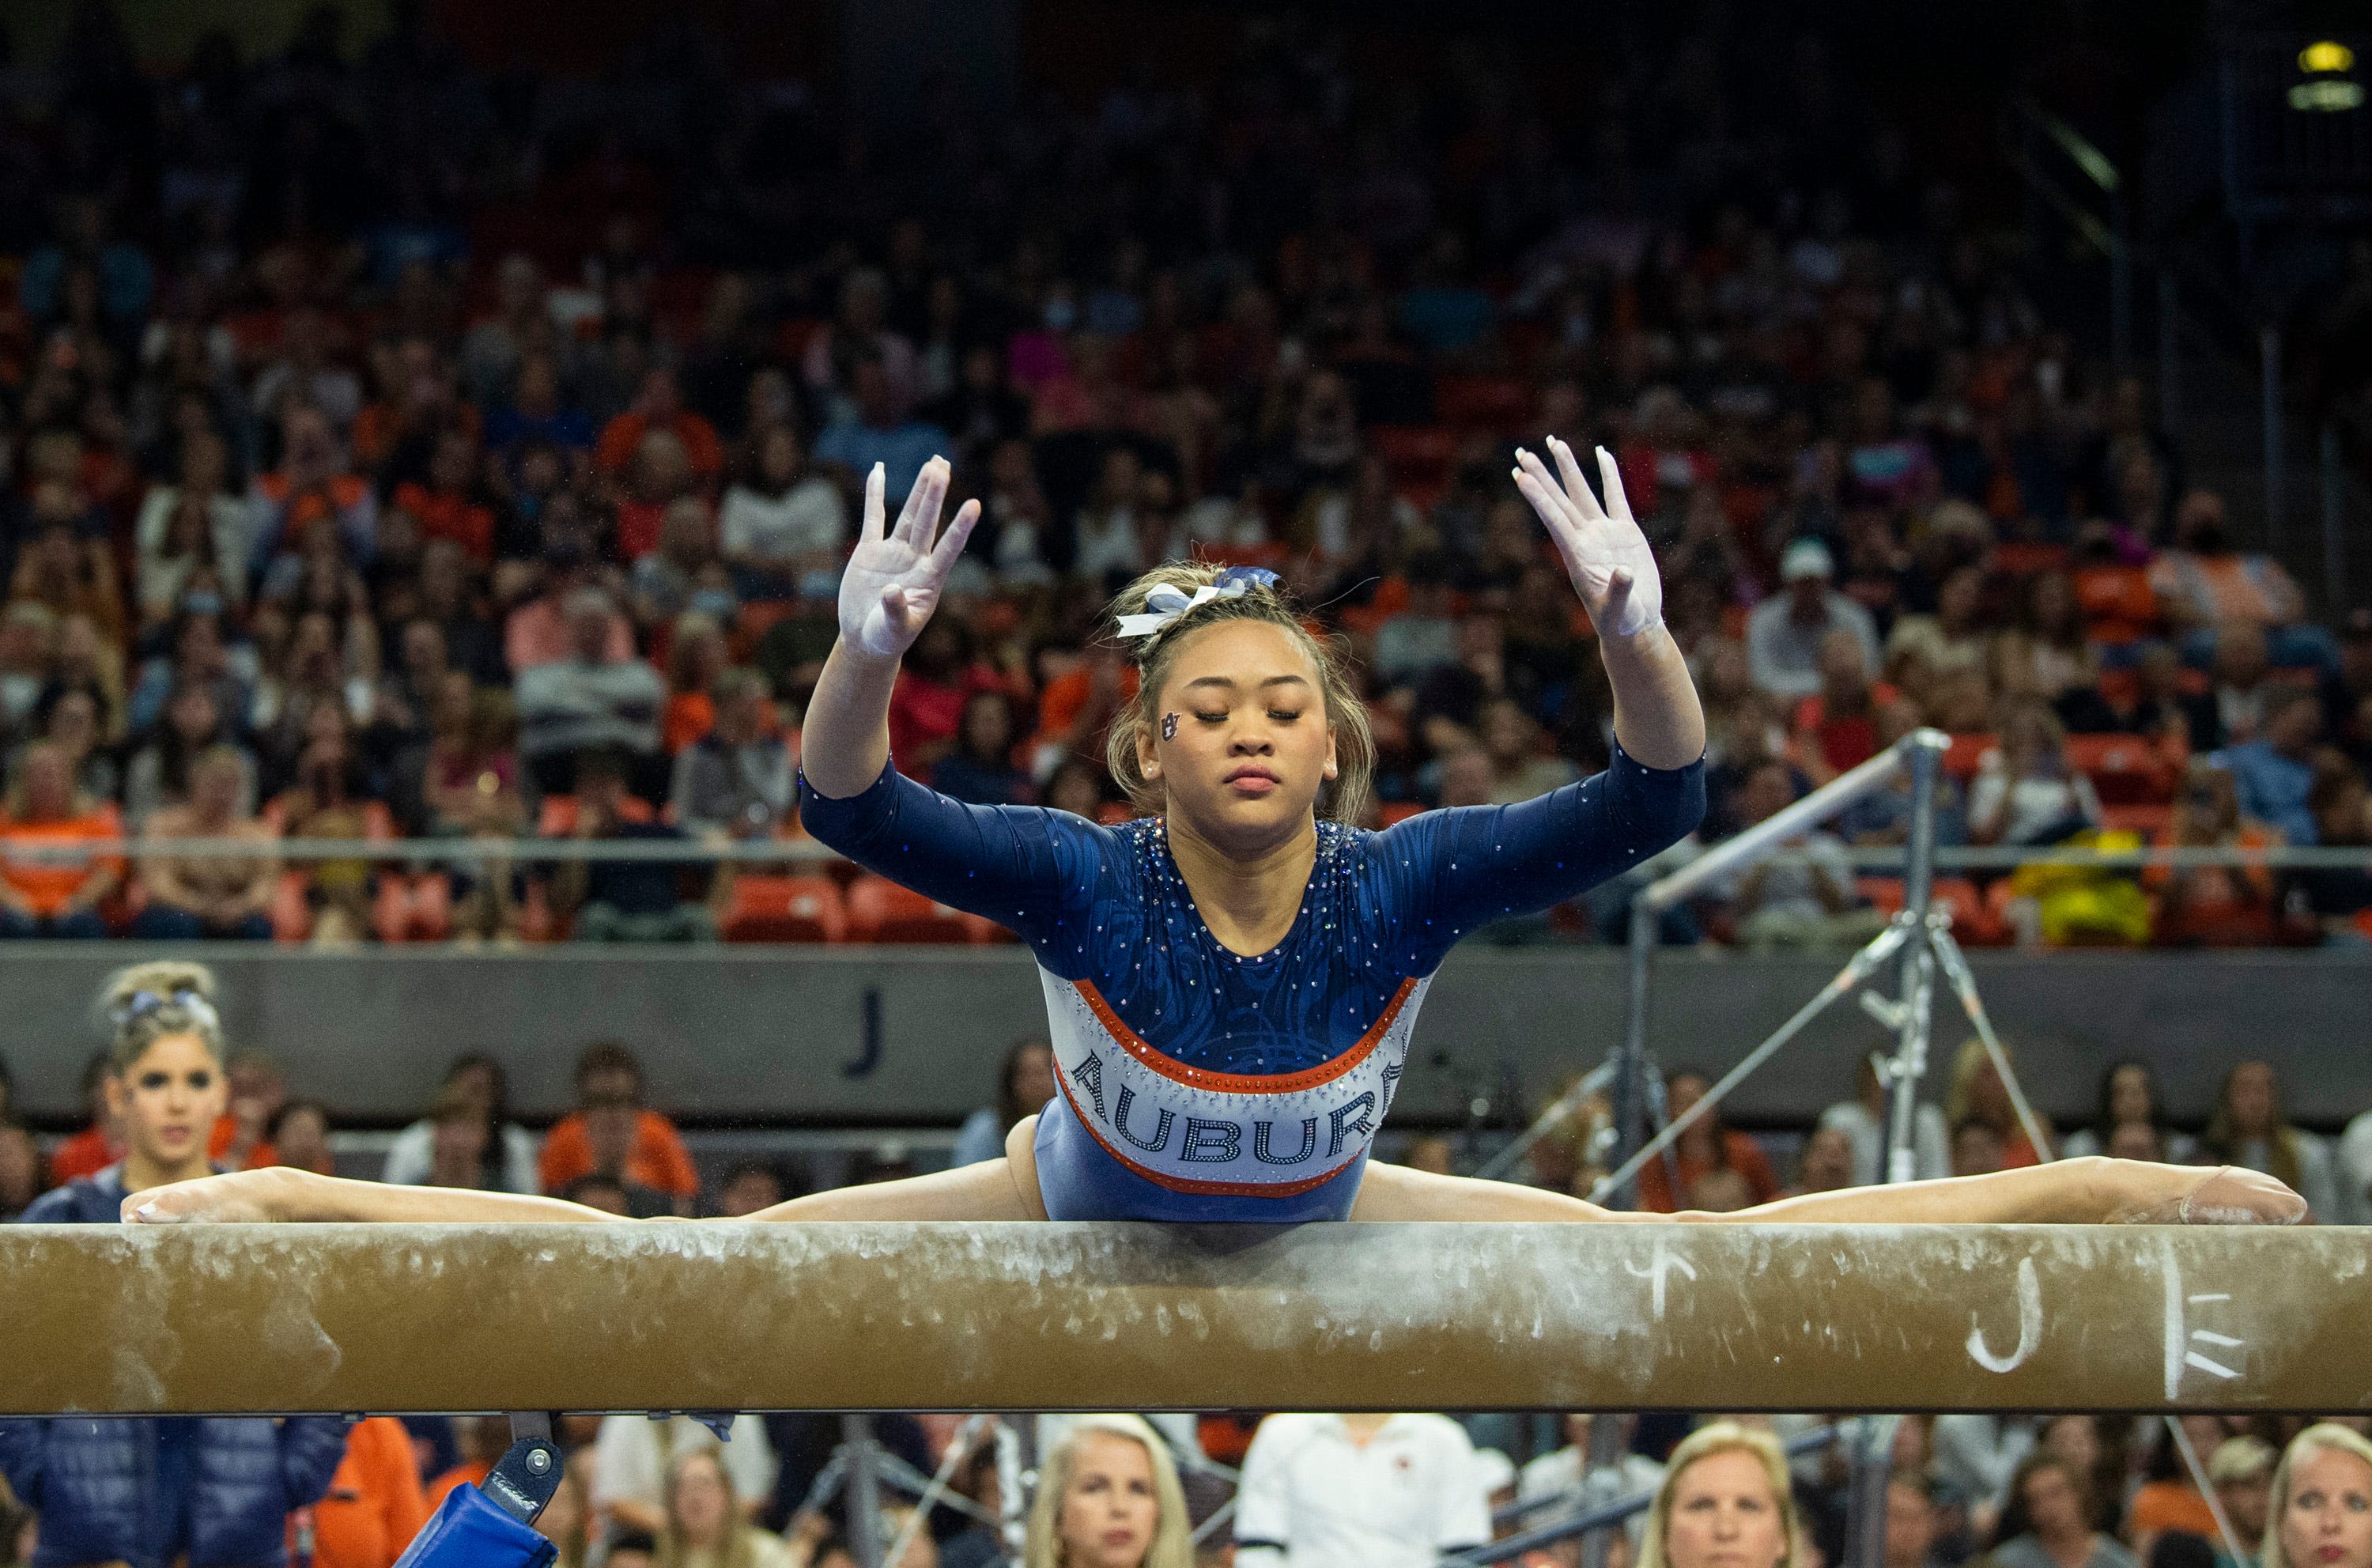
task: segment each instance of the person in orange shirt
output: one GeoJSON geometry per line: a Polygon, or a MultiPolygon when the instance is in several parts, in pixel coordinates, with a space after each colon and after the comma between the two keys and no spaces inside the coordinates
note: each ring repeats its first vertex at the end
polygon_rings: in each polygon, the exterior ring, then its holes
{"type": "Polygon", "coordinates": [[[110,932],[97,907],[121,886],[123,868],[121,823],[116,809],[78,793],[65,751],[54,742],[40,741],[26,748],[0,831],[6,842],[5,855],[0,855],[0,938],[106,938],[110,932]],[[37,847],[52,852],[79,843],[91,847],[73,859],[45,859],[18,852],[37,847]]]}
{"type": "Polygon", "coordinates": [[[495,559],[495,512],[477,495],[478,445],[474,431],[457,424],[438,433],[425,483],[411,480],[396,487],[391,503],[415,518],[424,539],[448,539],[459,545],[470,560],[483,569],[491,568],[495,559]]]}
{"type": "Polygon", "coordinates": [[[556,1193],[583,1176],[599,1173],[622,1177],[625,1180],[669,1195],[686,1214],[700,1188],[698,1175],[677,1131],[668,1117],[644,1107],[644,1072],[632,1051],[618,1042],[599,1042],[587,1047],[579,1061],[575,1078],[577,1109],[554,1125],[548,1133],[539,1159],[539,1176],[546,1193],[556,1193]]]}
{"type": "Polygon", "coordinates": [[[329,1491],[311,1509],[312,1568],[390,1568],[430,1516],[410,1434],[399,1420],[380,1415],[360,1421],[349,1431],[345,1456],[333,1475],[329,1491]]]}
{"type": "Polygon", "coordinates": [[[461,1457],[460,1461],[434,1479],[426,1487],[424,1499],[428,1513],[433,1516],[449,1493],[465,1485],[482,1485],[511,1442],[506,1420],[500,1417],[458,1418],[453,1424],[461,1457]]]}
{"type": "Polygon", "coordinates": [[[595,448],[595,463],[606,472],[621,474],[634,459],[645,435],[654,430],[669,430],[681,442],[692,470],[703,482],[713,481],[721,470],[724,453],[714,426],[701,415],[683,408],[674,371],[656,366],[645,375],[635,403],[605,424],[595,448]]]}
{"type": "MultiPolygon", "coordinates": [[[[1638,1203],[1643,1212],[1675,1213],[1680,1208],[1680,1198],[1694,1191],[1703,1177],[1716,1169],[1728,1169],[1743,1179],[1754,1203],[1768,1202],[1778,1195],[1779,1182],[1760,1144],[1750,1134],[1727,1128],[1716,1107],[1692,1123],[1672,1146],[1680,1179],[1676,1194],[1669,1167],[1662,1159],[1651,1161],[1638,1173],[1638,1203]]],[[[1683,1070],[1673,1074],[1667,1082],[1667,1117],[1677,1120],[1703,1099],[1710,1082],[1703,1074],[1683,1070]]]]}

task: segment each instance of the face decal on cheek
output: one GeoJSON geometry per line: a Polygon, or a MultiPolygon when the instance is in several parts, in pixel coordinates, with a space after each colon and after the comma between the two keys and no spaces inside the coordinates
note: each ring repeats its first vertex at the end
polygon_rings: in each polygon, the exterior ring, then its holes
{"type": "Polygon", "coordinates": [[[1162,739],[1166,742],[1174,740],[1180,724],[1180,715],[1175,712],[1170,712],[1164,714],[1161,726],[1162,739]]]}

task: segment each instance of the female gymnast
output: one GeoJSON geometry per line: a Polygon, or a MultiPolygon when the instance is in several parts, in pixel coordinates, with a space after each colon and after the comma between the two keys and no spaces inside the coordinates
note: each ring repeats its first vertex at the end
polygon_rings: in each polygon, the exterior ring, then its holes
{"type": "MultiPolygon", "coordinates": [[[[810,1195],[762,1213],[767,1219],[1300,1221],[1320,1220],[1634,1220],[1562,1194],[1371,1163],[1428,981],[1458,938],[1485,922],[1551,907],[1633,865],[1692,830],[1703,812],[1703,721],[1682,656],[1663,624],[1656,563],[1602,448],[1603,508],[1565,444],[1551,440],[1554,469],[1524,451],[1514,482],[1548,527],[1598,636],[1615,700],[1617,752],[1604,774],[1519,805],[1429,811],[1378,833],[1350,826],[1365,799],[1373,746],[1338,652],[1308,632],[1269,573],[1174,563],[1146,575],[1120,597],[1118,631],[1141,668],[1139,694],[1112,722],[1108,761],[1135,800],[1157,813],[1113,829],[1049,808],[964,806],[901,775],[890,765],[887,713],[901,659],[927,622],[979,513],[969,502],[939,530],[950,470],[934,459],[889,528],[879,468],[868,479],[863,534],[842,580],[839,634],[806,717],[801,810],[808,831],[864,866],[1015,930],[1038,956],[1061,1094],[1008,1134],[1005,1158],[901,1181],[810,1195]]],[[[2253,1173],[2093,1159],[1966,1179],[1802,1195],[1719,1219],[1901,1223],[2296,1219],[2303,1206],[2285,1187],[2253,1173]]],[[[543,1198],[381,1186],[275,1169],[206,1179],[126,1202],[132,1220],[608,1220],[614,1216],[543,1198]]]]}

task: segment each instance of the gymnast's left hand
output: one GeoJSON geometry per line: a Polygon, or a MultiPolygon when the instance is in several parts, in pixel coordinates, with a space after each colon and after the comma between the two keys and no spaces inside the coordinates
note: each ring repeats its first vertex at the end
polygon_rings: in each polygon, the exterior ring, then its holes
{"type": "Polygon", "coordinates": [[[216,1175],[156,1187],[124,1198],[120,1217],[128,1224],[225,1223],[273,1223],[295,1219],[291,1179],[305,1174],[279,1167],[216,1175]]]}
{"type": "Polygon", "coordinates": [[[1546,441],[1559,470],[1554,476],[1538,456],[1519,448],[1514,477],[1517,488],[1551,531],[1574,587],[1601,637],[1630,637],[1661,624],[1661,580],[1650,545],[1632,514],[1614,458],[1602,447],[1596,450],[1606,500],[1602,505],[1591,490],[1569,446],[1552,436],[1546,441]]]}

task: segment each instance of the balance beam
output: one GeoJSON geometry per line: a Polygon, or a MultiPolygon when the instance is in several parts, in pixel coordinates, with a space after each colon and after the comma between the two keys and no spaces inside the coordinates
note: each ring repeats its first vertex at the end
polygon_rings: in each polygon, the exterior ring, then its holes
{"type": "Polygon", "coordinates": [[[2002,1226],[1843,1227],[1710,1225],[1350,1225],[1181,1228],[1115,1224],[666,1224],[576,1225],[0,1226],[1,1412],[62,1413],[730,1410],[1462,1409],[2372,1411],[2372,1231],[2343,1229],[2002,1226]]]}

